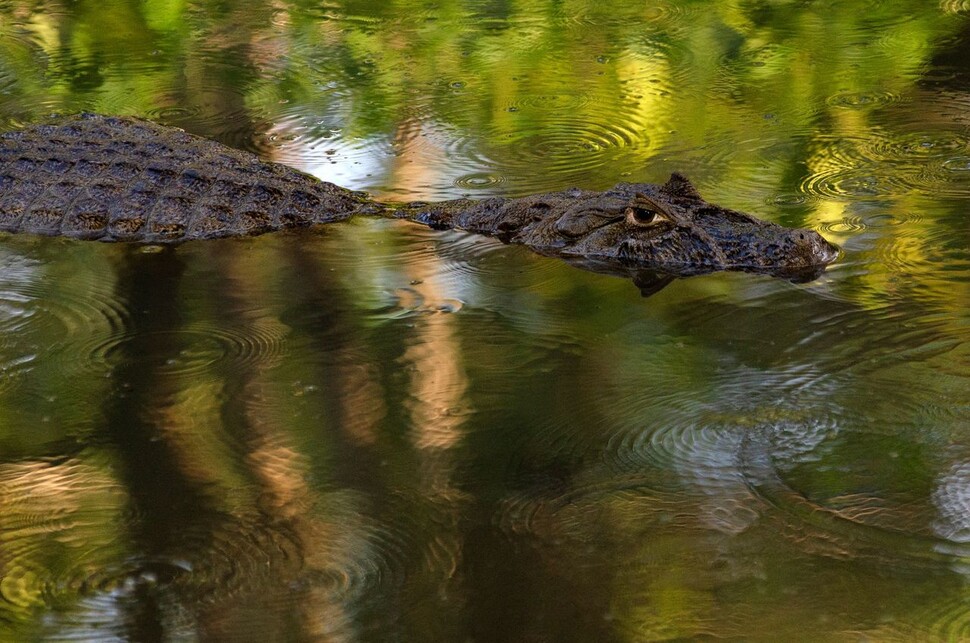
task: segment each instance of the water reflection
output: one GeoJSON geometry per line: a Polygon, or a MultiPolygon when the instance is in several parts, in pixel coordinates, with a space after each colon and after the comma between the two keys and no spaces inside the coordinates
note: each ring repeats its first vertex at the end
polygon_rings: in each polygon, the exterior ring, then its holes
{"type": "Polygon", "coordinates": [[[961,639],[970,637],[966,590],[970,341],[968,314],[966,6],[896,3],[766,4],[624,3],[439,4],[334,2],[280,8],[258,3],[58,7],[13,2],[0,6],[0,122],[12,128],[56,109],[146,114],[393,200],[438,199],[606,186],[687,172],[710,200],[779,222],[818,229],[844,249],[839,265],[808,286],[737,273],[677,281],[641,300],[625,281],[583,271],[489,240],[384,221],[358,221],[307,234],[190,244],[169,252],[10,237],[0,241],[0,639],[208,638],[278,640],[641,640],[710,638],[961,639]]]}
{"type": "MultiPolygon", "coordinates": [[[[446,257],[465,239],[440,240],[423,230],[372,222],[294,241],[290,236],[194,245],[159,254],[97,245],[92,274],[116,274],[112,299],[123,303],[123,333],[105,324],[86,333],[116,340],[99,430],[82,439],[89,447],[63,464],[24,459],[7,469],[9,484],[44,487],[50,469],[74,490],[68,518],[90,504],[113,517],[82,522],[58,517],[41,531],[91,546],[91,538],[106,539],[106,549],[69,553],[58,568],[37,563],[49,545],[32,531],[6,526],[26,547],[6,573],[8,611],[76,605],[86,616],[55,623],[80,635],[191,631],[286,638],[278,623],[293,622],[306,635],[348,636],[366,623],[374,632],[400,628],[434,638],[465,630],[487,638],[516,630],[598,637],[617,631],[643,638],[750,630],[752,621],[726,615],[779,576],[806,575],[817,559],[850,562],[858,574],[876,565],[901,573],[947,574],[964,560],[952,507],[959,506],[959,467],[934,477],[937,448],[908,427],[956,428],[966,421],[966,408],[932,404],[940,385],[899,387],[919,358],[931,369],[958,349],[930,350],[953,335],[945,314],[914,323],[926,310],[901,305],[868,311],[794,285],[727,275],[662,291],[645,307],[625,289],[603,290],[597,277],[499,246],[455,272],[446,257]],[[576,308],[576,289],[536,301],[531,278],[562,285],[574,273],[576,286],[598,289],[587,310],[576,308]],[[252,339],[245,353],[213,349],[212,339],[194,329],[211,327],[252,339]],[[536,586],[560,596],[600,596],[597,603],[573,615],[536,586]],[[409,616],[403,623],[378,615],[390,601],[409,616]],[[388,272],[368,286],[353,269],[388,272]],[[521,591],[507,586],[509,578],[533,579],[521,591]],[[908,318],[914,332],[898,335],[898,324],[908,318]],[[600,318],[595,308],[608,300],[612,310],[600,318]],[[434,607],[440,616],[429,621],[419,615],[434,607]],[[270,328],[274,342],[256,342],[270,328]]],[[[52,253],[76,249],[51,240],[21,248],[23,265],[49,266],[52,253]]],[[[806,618],[835,608],[830,594],[807,597],[808,585],[795,585],[806,618]]],[[[10,502],[8,520],[35,524],[31,509],[10,502]]],[[[966,375],[955,372],[948,391],[958,399],[966,375]]],[[[896,579],[879,591],[902,591],[896,579]]],[[[56,319],[52,307],[35,314],[56,319]]],[[[72,343],[84,352],[93,340],[72,343]]]]}

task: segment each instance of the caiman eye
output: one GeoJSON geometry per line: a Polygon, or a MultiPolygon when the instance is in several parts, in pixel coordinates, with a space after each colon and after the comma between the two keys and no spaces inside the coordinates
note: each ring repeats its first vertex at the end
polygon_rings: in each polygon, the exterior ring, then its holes
{"type": "Polygon", "coordinates": [[[637,226],[650,226],[664,220],[664,216],[657,211],[648,207],[639,206],[632,206],[627,208],[625,213],[627,223],[637,226]]]}

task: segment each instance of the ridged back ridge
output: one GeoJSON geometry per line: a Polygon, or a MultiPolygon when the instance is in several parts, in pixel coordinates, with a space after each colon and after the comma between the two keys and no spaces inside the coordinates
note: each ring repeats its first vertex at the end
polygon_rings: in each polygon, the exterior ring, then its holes
{"type": "Polygon", "coordinates": [[[84,114],[0,135],[0,230],[101,240],[157,243],[254,234],[345,219],[367,202],[363,196],[285,166],[260,160],[257,156],[176,129],[133,118],[84,114]]]}

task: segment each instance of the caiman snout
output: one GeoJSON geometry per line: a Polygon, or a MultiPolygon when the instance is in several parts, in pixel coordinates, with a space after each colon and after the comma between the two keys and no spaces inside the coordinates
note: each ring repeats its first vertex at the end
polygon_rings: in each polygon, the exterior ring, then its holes
{"type": "Polygon", "coordinates": [[[771,272],[777,276],[786,277],[797,281],[814,279],[830,264],[837,259],[840,253],[839,248],[829,242],[816,231],[804,229],[793,229],[787,233],[786,247],[783,251],[778,265],[779,269],[771,272]]]}
{"type": "Polygon", "coordinates": [[[837,247],[829,242],[817,232],[805,229],[796,229],[790,233],[796,249],[792,254],[792,265],[800,263],[804,266],[826,266],[837,259],[840,251],[837,247]]]}
{"type": "Polygon", "coordinates": [[[728,221],[719,225],[708,225],[709,236],[723,258],[722,269],[761,273],[792,279],[815,278],[839,256],[839,249],[813,230],[783,227],[776,224],[752,220],[746,221],[728,221]]]}

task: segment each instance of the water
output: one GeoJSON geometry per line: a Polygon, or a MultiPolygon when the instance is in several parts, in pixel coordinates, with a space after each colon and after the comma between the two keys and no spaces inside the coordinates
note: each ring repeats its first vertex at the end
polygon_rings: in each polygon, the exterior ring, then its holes
{"type": "Polygon", "coordinates": [[[494,3],[146,3],[0,4],[0,127],[13,128],[56,110],[137,114],[176,125],[389,200],[480,197],[664,179],[674,170],[688,174],[708,200],[775,221],[817,229],[844,250],[839,263],[809,285],[738,273],[679,280],[645,300],[628,281],[589,273],[496,241],[394,222],[361,220],[304,233],[187,244],[173,250],[10,236],[0,239],[0,640],[465,640],[584,641],[737,638],[745,640],[959,640],[970,638],[970,237],[965,208],[970,191],[969,7],[961,3],[494,3]]]}

